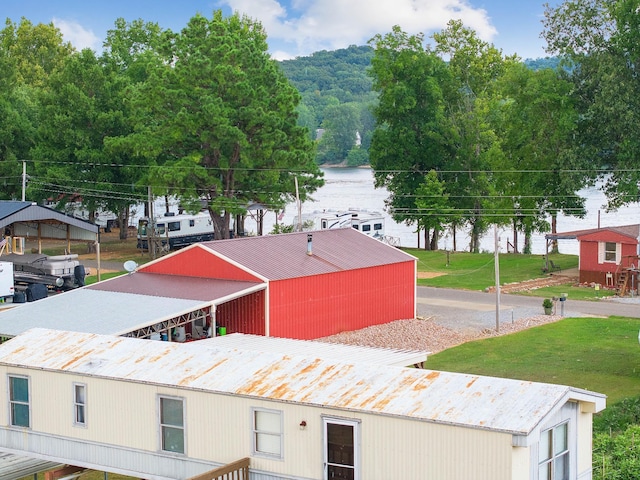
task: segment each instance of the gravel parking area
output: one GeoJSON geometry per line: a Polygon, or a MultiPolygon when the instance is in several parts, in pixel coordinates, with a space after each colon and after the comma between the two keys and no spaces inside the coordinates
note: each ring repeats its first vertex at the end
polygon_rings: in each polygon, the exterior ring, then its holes
{"type": "Polygon", "coordinates": [[[557,315],[540,315],[503,324],[498,332],[493,329],[486,329],[479,332],[459,332],[437,324],[429,318],[421,318],[406,320],[400,320],[381,325],[372,326],[360,330],[345,332],[335,335],[318,339],[316,341],[383,348],[426,351],[436,353],[451,347],[473,340],[504,335],[559,320],[564,317],[557,315]]]}

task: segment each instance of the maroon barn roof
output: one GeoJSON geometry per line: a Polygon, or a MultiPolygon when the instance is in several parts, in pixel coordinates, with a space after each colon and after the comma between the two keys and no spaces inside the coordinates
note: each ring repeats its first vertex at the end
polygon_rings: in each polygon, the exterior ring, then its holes
{"type": "Polygon", "coordinates": [[[626,236],[636,239],[640,236],[640,224],[631,224],[633,225],[612,226],[580,230],[558,233],[554,235],[548,233],[547,238],[559,237],[570,238],[578,238],[584,236],[607,231],[620,234],[626,236]]]}
{"type": "Polygon", "coordinates": [[[177,298],[193,300],[212,301],[224,298],[237,296],[260,285],[260,283],[204,278],[173,275],[161,275],[152,273],[136,272],[91,285],[85,288],[93,290],[134,294],[170,298],[177,298]]]}
{"type": "Polygon", "coordinates": [[[415,257],[355,230],[351,228],[340,229],[240,238],[205,242],[200,245],[219,254],[267,279],[277,280],[366,268],[405,262],[415,262],[415,257]],[[311,235],[311,245],[308,247],[308,235],[311,235]]]}

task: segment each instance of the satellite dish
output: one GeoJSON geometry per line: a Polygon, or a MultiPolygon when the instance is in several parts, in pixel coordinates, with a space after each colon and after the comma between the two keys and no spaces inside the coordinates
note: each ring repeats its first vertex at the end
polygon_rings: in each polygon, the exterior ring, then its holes
{"type": "Polygon", "coordinates": [[[137,267],[138,266],[136,262],[132,260],[128,260],[123,265],[125,270],[130,273],[134,272],[137,267]]]}

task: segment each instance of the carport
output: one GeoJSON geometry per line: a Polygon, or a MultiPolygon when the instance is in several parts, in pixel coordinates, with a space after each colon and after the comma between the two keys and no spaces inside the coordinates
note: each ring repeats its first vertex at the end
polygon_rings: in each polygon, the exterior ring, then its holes
{"type": "Polygon", "coordinates": [[[69,251],[72,241],[98,241],[99,226],[71,216],[58,211],[32,202],[18,201],[0,201],[0,231],[9,233],[13,237],[36,238],[38,242],[38,253],[41,253],[41,240],[46,239],[53,239],[66,240],[69,251]]]}
{"type": "Polygon", "coordinates": [[[135,272],[33,302],[29,302],[0,312],[0,336],[5,339],[12,338],[32,328],[50,328],[58,330],[142,338],[150,338],[164,334],[175,328],[198,322],[203,326],[209,323],[215,327],[217,309],[225,304],[242,297],[260,294],[267,287],[265,283],[150,274],[135,272]]]}

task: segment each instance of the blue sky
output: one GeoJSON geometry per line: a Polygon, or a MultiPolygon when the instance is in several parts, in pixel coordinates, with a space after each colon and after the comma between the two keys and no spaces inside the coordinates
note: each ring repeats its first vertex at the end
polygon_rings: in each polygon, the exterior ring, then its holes
{"type": "Polygon", "coordinates": [[[547,0],[154,0],[0,0],[0,17],[18,23],[23,16],[33,23],[54,23],[62,32],[65,38],[79,48],[89,47],[99,51],[108,29],[112,28],[116,19],[121,17],[128,21],[139,19],[158,23],[161,27],[179,31],[196,12],[209,17],[214,10],[221,9],[227,13],[237,11],[261,22],[267,32],[271,55],[278,60],[309,54],[319,50],[333,50],[351,45],[364,45],[373,35],[389,33],[394,25],[398,25],[405,31],[412,34],[421,32],[428,36],[444,27],[451,18],[461,19],[465,25],[475,30],[481,38],[492,43],[506,54],[517,53],[522,59],[544,57],[544,41],[540,38],[543,4],[557,5],[559,1],[547,0]]]}

